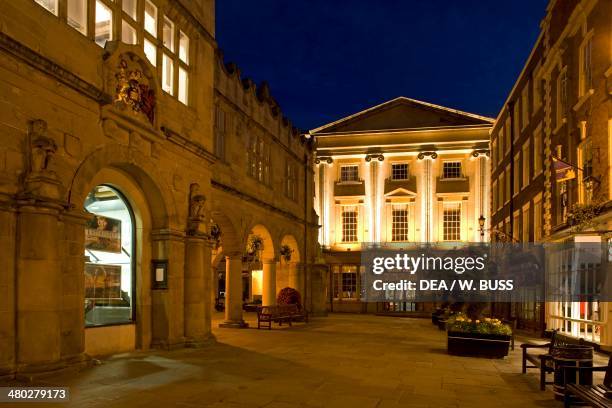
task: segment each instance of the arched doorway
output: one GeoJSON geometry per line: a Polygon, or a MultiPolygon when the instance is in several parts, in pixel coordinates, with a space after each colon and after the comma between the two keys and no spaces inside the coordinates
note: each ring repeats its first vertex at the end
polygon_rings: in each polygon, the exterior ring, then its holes
{"type": "Polygon", "coordinates": [[[85,268],[85,310],[84,315],[86,327],[97,327],[131,323],[134,321],[135,281],[135,246],[134,214],[130,205],[119,190],[107,185],[98,185],[88,194],[83,207],[91,216],[85,227],[85,268]]]}
{"type": "Polygon", "coordinates": [[[279,263],[280,269],[277,275],[277,292],[286,287],[290,287],[299,291],[303,295],[303,279],[301,271],[301,257],[298,243],[295,237],[291,234],[287,234],[282,237],[279,251],[280,255],[279,263]]]}

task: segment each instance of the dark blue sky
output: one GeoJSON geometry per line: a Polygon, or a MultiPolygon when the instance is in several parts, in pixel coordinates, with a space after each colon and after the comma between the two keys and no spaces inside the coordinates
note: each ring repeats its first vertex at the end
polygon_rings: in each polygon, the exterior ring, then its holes
{"type": "Polygon", "coordinates": [[[254,0],[217,0],[217,40],[225,55],[225,61],[238,63],[243,75],[257,81],[268,81],[271,91],[287,117],[302,130],[310,129],[398,96],[404,96],[493,117],[497,114],[521,69],[539,32],[539,23],[545,14],[546,0],[447,0],[254,0]]]}

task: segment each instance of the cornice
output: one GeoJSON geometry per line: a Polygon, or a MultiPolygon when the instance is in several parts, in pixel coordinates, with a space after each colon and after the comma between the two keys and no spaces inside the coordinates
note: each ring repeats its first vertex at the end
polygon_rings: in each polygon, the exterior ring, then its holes
{"type": "Polygon", "coordinates": [[[298,222],[302,224],[306,223],[311,226],[318,226],[312,223],[308,223],[305,219],[297,216],[288,211],[281,209],[255,197],[241,191],[231,186],[229,186],[213,179],[211,179],[211,183],[212,187],[222,191],[226,192],[235,196],[239,198],[244,201],[250,202],[260,207],[262,207],[293,221],[298,222]]]}
{"type": "Polygon", "coordinates": [[[60,65],[43,56],[4,33],[0,32],[0,50],[4,51],[34,68],[54,78],[63,84],[92,99],[101,104],[107,104],[112,102],[112,98],[101,89],[77,76],[67,69],[60,65]]]}
{"type": "Polygon", "coordinates": [[[161,129],[164,134],[167,140],[179,146],[184,149],[189,151],[199,157],[211,163],[215,163],[218,159],[218,157],[212,153],[208,151],[205,147],[200,144],[190,140],[176,132],[164,126],[163,125],[161,129]]]}

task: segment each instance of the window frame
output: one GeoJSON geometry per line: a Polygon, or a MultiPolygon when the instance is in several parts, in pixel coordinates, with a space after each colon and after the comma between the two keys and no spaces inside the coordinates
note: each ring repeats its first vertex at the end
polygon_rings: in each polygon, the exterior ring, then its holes
{"type": "Polygon", "coordinates": [[[359,205],[341,205],[341,243],[347,244],[359,242],[358,230],[359,222],[359,205]],[[345,214],[351,214],[349,213],[355,214],[349,218],[351,218],[350,223],[347,222],[349,217],[345,216],[345,214]],[[354,240],[349,240],[349,239],[354,237],[354,240]]]}
{"type": "Polygon", "coordinates": [[[410,166],[408,162],[406,161],[399,161],[395,162],[391,162],[391,180],[394,181],[405,181],[409,180],[410,176],[410,166]],[[406,174],[405,178],[395,178],[395,174],[394,169],[395,166],[406,166],[406,170],[405,171],[406,174]]]}
{"type": "Polygon", "coordinates": [[[444,201],[442,204],[442,241],[447,242],[461,242],[462,238],[462,201],[444,201]],[[457,211],[457,214],[453,215],[454,219],[447,219],[447,210],[452,210],[457,211]],[[447,225],[447,223],[451,223],[454,225],[447,225]],[[450,236],[447,238],[447,231],[450,236]],[[451,206],[455,206],[455,208],[450,208],[451,206]],[[453,238],[458,237],[457,240],[453,238]]]}
{"type": "Polygon", "coordinates": [[[441,168],[442,173],[441,175],[441,179],[444,180],[458,180],[465,179],[465,177],[463,173],[463,160],[459,159],[446,159],[448,160],[443,160],[441,168]],[[454,163],[458,164],[458,176],[454,177],[447,177],[445,172],[447,164],[451,164],[454,163]]]}

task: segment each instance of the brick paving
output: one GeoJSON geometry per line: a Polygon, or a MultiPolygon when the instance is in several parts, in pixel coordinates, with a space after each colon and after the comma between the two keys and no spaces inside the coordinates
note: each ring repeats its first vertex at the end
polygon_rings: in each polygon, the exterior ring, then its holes
{"type": "MultiPolygon", "coordinates": [[[[445,334],[425,319],[336,314],[325,318],[315,318],[309,323],[267,330],[245,329],[213,329],[217,341],[203,348],[125,354],[103,360],[101,364],[84,370],[45,380],[43,384],[70,386],[72,395],[70,406],[85,407],[271,407],[373,407],[381,408],[404,407],[562,407],[561,403],[554,401],[552,391],[539,392],[536,371],[526,375],[520,373],[520,347],[502,360],[447,356],[445,334]]],[[[247,318],[253,326],[253,314],[247,314],[247,318]]],[[[31,404],[14,404],[23,408],[31,404]]]]}

